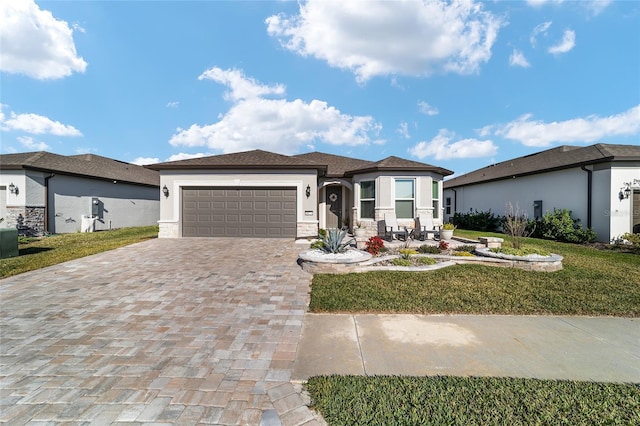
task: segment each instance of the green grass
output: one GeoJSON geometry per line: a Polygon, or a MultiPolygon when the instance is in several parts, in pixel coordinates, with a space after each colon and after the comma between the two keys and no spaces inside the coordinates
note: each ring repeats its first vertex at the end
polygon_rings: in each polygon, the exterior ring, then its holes
{"type": "Polygon", "coordinates": [[[63,234],[44,237],[39,239],[25,238],[21,239],[24,243],[19,244],[19,256],[0,260],[0,279],[22,273],[109,250],[157,237],[158,231],[157,226],[125,228],[116,230],[87,233],[63,234]]]}
{"type": "Polygon", "coordinates": [[[321,413],[329,425],[501,425],[593,425],[600,424],[625,425],[640,424],[640,384],[616,384],[508,378],[432,377],[409,377],[387,376],[364,377],[350,376],[320,376],[310,378],[306,385],[311,398],[311,407],[321,413]]]}
{"type": "MultiPolygon", "coordinates": [[[[370,312],[431,314],[440,313],[483,314],[501,314],[606,315],[628,317],[640,317],[640,255],[595,249],[590,247],[535,239],[525,239],[524,244],[564,256],[564,270],[548,273],[479,265],[459,265],[428,272],[406,272],[386,271],[338,275],[318,274],[313,277],[310,307],[311,312],[370,312]]],[[[458,235],[473,238],[482,235],[505,236],[497,234],[456,231],[458,235]]]]}

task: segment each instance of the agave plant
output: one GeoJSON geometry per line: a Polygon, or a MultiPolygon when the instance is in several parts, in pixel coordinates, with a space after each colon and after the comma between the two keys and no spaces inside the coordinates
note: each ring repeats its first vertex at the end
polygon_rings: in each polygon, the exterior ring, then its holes
{"type": "Polygon", "coordinates": [[[328,229],[325,234],[320,236],[322,242],[324,246],[323,248],[326,252],[331,253],[342,253],[346,251],[349,246],[354,240],[353,238],[346,242],[343,241],[348,231],[337,229],[328,229]]]}

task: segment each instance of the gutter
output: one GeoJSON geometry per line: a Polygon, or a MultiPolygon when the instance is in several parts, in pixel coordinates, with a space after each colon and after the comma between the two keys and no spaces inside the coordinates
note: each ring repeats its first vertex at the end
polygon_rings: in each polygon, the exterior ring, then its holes
{"type": "Polygon", "coordinates": [[[586,168],[584,164],[580,166],[581,170],[587,172],[587,228],[592,228],[592,182],[593,176],[592,178],[593,171],[586,168]]]}
{"type": "Polygon", "coordinates": [[[56,175],[52,172],[50,175],[45,177],[44,182],[45,194],[44,199],[45,203],[44,214],[44,232],[49,234],[49,180],[56,175]]]}

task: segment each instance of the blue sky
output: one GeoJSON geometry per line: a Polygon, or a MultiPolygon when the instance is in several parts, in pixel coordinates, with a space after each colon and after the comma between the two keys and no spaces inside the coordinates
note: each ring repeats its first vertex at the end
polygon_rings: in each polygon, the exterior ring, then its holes
{"type": "Polygon", "coordinates": [[[572,1],[550,0],[491,2],[310,1],[306,2],[258,1],[130,1],[0,1],[0,69],[0,140],[2,153],[44,150],[65,155],[90,153],[141,164],[256,149],[291,154],[318,151],[372,160],[394,155],[444,167],[461,174],[494,163],[565,144],[583,146],[598,143],[640,144],[640,3],[629,1],[572,1]]]}

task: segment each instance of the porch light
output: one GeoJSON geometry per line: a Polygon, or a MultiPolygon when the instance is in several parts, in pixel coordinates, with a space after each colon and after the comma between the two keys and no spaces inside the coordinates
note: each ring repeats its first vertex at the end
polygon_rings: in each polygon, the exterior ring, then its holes
{"type": "Polygon", "coordinates": [[[624,190],[624,198],[628,200],[631,194],[631,190],[629,186],[627,186],[624,190]]]}
{"type": "Polygon", "coordinates": [[[162,189],[163,195],[164,193],[165,198],[168,198],[169,194],[169,190],[165,184],[162,189]]]}
{"type": "Polygon", "coordinates": [[[9,186],[9,190],[11,194],[15,194],[17,195],[19,191],[17,186],[12,183],[14,182],[11,182],[9,186]]]}
{"type": "Polygon", "coordinates": [[[307,185],[305,195],[306,193],[306,197],[309,198],[311,194],[311,190],[310,185],[307,185]]]}

